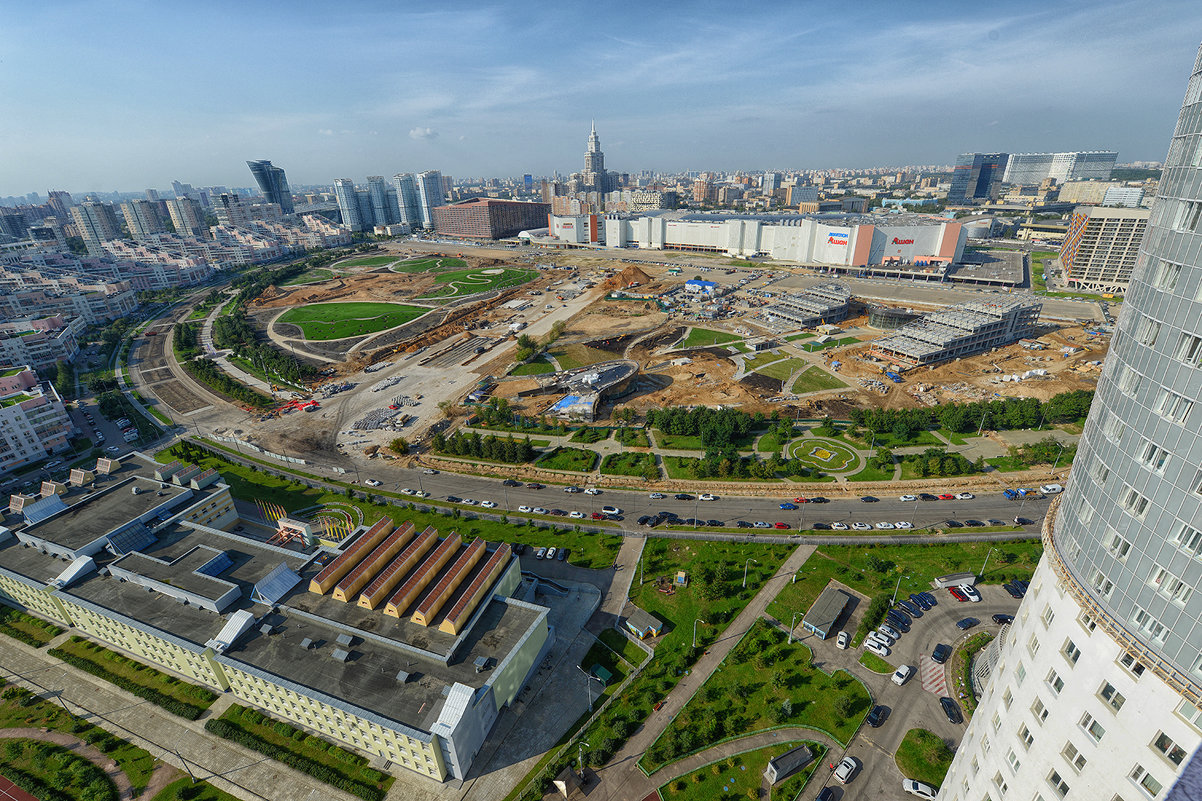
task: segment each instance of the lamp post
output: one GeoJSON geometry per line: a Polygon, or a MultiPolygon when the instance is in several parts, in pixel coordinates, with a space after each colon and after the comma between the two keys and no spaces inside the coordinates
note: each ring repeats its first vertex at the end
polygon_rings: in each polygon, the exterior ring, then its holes
{"type": "Polygon", "coordinates": [[[747,579],[748,572],[748,568],[750,563],[754,562],[758,564],[758,561],[753,558],[749,558],[745,564],[745,570],[742,587],[745,588],[747,579]]]}
{"type": "Polygon", "coordinates": [[[1052,468],[1052,475],[1054,476],[1059,460],[1061,457],[1066,443],[1060,442],[1059,447],[1058,454],[1052,468]]]}
{"type": "Polygon", "coordinates": [[[897,595],[900,588],[900,582],[904,577],[907,581],[911,576],[899,576],[898,580],[891,602],[891,606],[896,604],[897,595]]]}
{"type": "Polygon", "coordinates": [[[697,645],[696,641],[697,625],[699,623],[703,623],[708,625],[708,622],[700,619],[695,619],[693,627],[692,648],[696,649],[697,645]]]}
{"type": "Polygon", "coordinates": [[[601,679],[588,673],[578,665],[576,665],[577,669],[586,677],[586,690],[588,697],[590,715],[593,711],[593,699],[591,693],[591,686],[590,681],[601,681],[601,679]]]}
{"type": "Polygon", "coordinates": [[[793,640],[793,635],[794,629],[797,613],[794,613],[790,624],[789,633],[788,643],[791,644],[793,640]]]}
{"type": "Polygon", "coordinates": [[[584,776],[583,751],[583,747],[591,747],[586,743],[581,740],[578,744],[578,751],[579,755],[578,760],[578,766],[580,775],[583,780],[584,776]]]}
{"type": "Polygon", "coordinates": [[[983,580],[986,567],[989,559],[996,548],[990,548],[989,552],[988,552],[982,567],[981,574],[980,574],[983,580]]]}

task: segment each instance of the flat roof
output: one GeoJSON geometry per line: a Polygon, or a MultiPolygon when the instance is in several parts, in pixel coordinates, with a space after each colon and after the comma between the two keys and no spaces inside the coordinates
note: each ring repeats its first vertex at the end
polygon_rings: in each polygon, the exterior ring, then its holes
{"type": "Polygon", "coordinates": [[[843,590],[833,586],[828,586],[812,606],[803,619],[802,625],[820,632],[825,636],[834,625],[851,599],[850,595],[843,590]]]}

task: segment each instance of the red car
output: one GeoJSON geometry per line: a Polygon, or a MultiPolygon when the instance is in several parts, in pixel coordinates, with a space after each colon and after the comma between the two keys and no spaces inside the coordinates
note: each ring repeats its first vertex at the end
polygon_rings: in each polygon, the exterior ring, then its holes
{"type": "Polygon", "coordinates": [[[789,524],[782,522],[778,522],[773,526],[777,529],[788,529],[790,528],[789,524]]]}
{"type": "Polygon", "coordinates": [[[951,595],[961,602],[965,602],[968,600],[967,596],[956,587],[948,587],[947,589],[951,595]]]}
{"type": "Polygon", "coordinates": [[[937,496],[941,500],[951,500],[955,499],[955,496],[951,494],[941,494],[937,496]]]}
{"type": "Polygon", "coordinates": [[[590,516],[594,520],[603,520],[607,518],[603,513],[595,512],[590,516]]]}
{"type": "Polygon", "coordinates": [[[810,502],[810,499],[805,497],[798,497],[794,499],[794,503],[804,504],[810,502]]]}

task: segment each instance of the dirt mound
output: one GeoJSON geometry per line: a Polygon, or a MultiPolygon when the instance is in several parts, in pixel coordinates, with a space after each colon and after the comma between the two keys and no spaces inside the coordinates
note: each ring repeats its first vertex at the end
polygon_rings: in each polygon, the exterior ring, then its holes
{"type": "Polygon", "coordinates": [[[609,290],[624,289],[636,284],[641,285],[645,285],[651,282],[652,278],[638,267],[632,265],[623,270],[622,272],[610,278],[603,284],[603,288],[609,290]]]}
{"type": "Polygon", "coordinates": [[[782,380],[766,376],[754,372],[745,375],[739,382],[747,387],[757,390],[763,390],[773,393],[779,393],[783,384],[782,380]]]}

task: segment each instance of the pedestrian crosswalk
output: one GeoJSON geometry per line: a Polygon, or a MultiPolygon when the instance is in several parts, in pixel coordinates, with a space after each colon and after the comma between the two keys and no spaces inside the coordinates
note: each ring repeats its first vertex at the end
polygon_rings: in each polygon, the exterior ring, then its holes
{"type": "Polygon", "coordinates": [[[925,690],[937,696],[948,696],[945,666],[936,662],[928,656],[923,656],[920,660],[919,670],[922,684],[925,690]]]}

